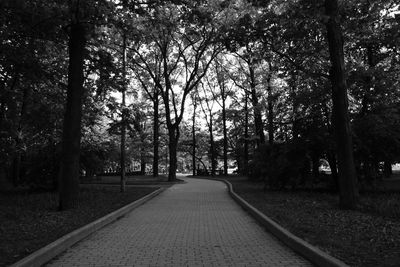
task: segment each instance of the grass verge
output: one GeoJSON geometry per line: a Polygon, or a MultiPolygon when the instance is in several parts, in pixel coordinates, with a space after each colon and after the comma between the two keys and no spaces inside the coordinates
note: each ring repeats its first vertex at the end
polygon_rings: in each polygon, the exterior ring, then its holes
{"type": "Polygon", "coordinates": [[[84,186],[81,190],[78,208],[66,211],[57,211],[58,198],[56,193],[31,193],[24,191],[4,192],[0,192],[0,266],[6,266],[19,260],[40,248],[52,242],[66,234],[95,220],[144,196],[158,189],[154,187],[127,187],[125,193],[119,193],[119,186],[105,186],[97,185],[95,186],[84,186]]]}
{"type": "Polygon", "coordinates": [[[332,194],[307,191],[271,191],[263,192],[263,183],[251,182],[242,177],[231,177],[226,179],[232,183],[234,191],[256,208],[294,234],[352,266],[385,266],[389,267],[400,266],[400,193],[386,193],[365,194],[361,196],[361,204],[357,211],[342,210],[338,208],[338,197],[332,194]]]}

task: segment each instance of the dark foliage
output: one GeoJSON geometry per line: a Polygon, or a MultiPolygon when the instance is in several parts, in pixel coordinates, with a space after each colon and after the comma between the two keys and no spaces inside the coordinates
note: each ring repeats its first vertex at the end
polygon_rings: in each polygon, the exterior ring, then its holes
{"type": "Polygon", "coordinates": [[[294,142],[271,145],[263,145],[256,151],[253,159],[250,165],[249,177],[253,179],[263,179],[268,187],[272,189],[283,189],[288,186],[295,187],[300,184],[304,184],[309,174],[310,167],[308,153],[303,142],[294,142]]]}

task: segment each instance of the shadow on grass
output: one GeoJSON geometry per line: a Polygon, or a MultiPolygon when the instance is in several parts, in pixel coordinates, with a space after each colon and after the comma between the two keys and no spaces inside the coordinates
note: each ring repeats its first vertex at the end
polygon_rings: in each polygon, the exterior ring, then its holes
{"type": "Polygon", "coordinates": [[[78,207],[76,209],[64,211],[57,211],[58,201],[58,195],[53,192],[29,193],[28,191],[0,192],[0,266],[6,266],[19,260],[38,249],[52,242],[66,234],[95,220],[144,196],[158,189],[158,187],[127,187],[124,193],[119,193],[119,187],[113,186],[96,185],[81,188],[78,207]]]}

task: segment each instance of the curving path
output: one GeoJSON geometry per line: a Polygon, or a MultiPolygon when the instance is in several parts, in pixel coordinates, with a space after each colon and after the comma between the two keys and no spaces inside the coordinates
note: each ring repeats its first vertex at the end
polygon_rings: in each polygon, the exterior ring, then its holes
{"type": "Polygon", "coordinates": [[[296,254],[267,232],[260,226],[229,197],[225,183],[216,181],[185,178],[186,184],[178,184],[171,187],[160,195],[134,210],[126,216],[98,231],[74,246],[50,262],[47,266],[313,266],[308,262],[296,254]]]}

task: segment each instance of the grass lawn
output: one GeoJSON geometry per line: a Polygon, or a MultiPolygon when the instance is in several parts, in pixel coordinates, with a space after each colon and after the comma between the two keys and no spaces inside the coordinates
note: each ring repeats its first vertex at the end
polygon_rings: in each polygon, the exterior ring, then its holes
{"type": "Polygon", "coordinates": [[[266,215],[296,235],[352,266],[400,266],[400,193],[371,193],[362,195],[360,208],[356,211],[342,210],[338,209],[338,197],[332,194],[307,191],[287,191],[283,192],[273,191],[264,192],[262,182],[251,182],[242,177],[231,177],[227,178],[232,184],[235,192],[266,215]]]}
{"type": "Polygon", "coordinates": [[[57,193],[31,193],[24,191],[4,192],[0,192],[0,266],[5,266],[15,262],[42,247],[52,242],[66,234],[95,220],[146,195],[157,189],[156,187],[127,187],[126,193],[119,193],[119,186],[107,186],[98,185],[94,186],[82,186],[80,195],[79,206],[77,209],[60,212],[56,210],[57,204],[57,193]]]}

